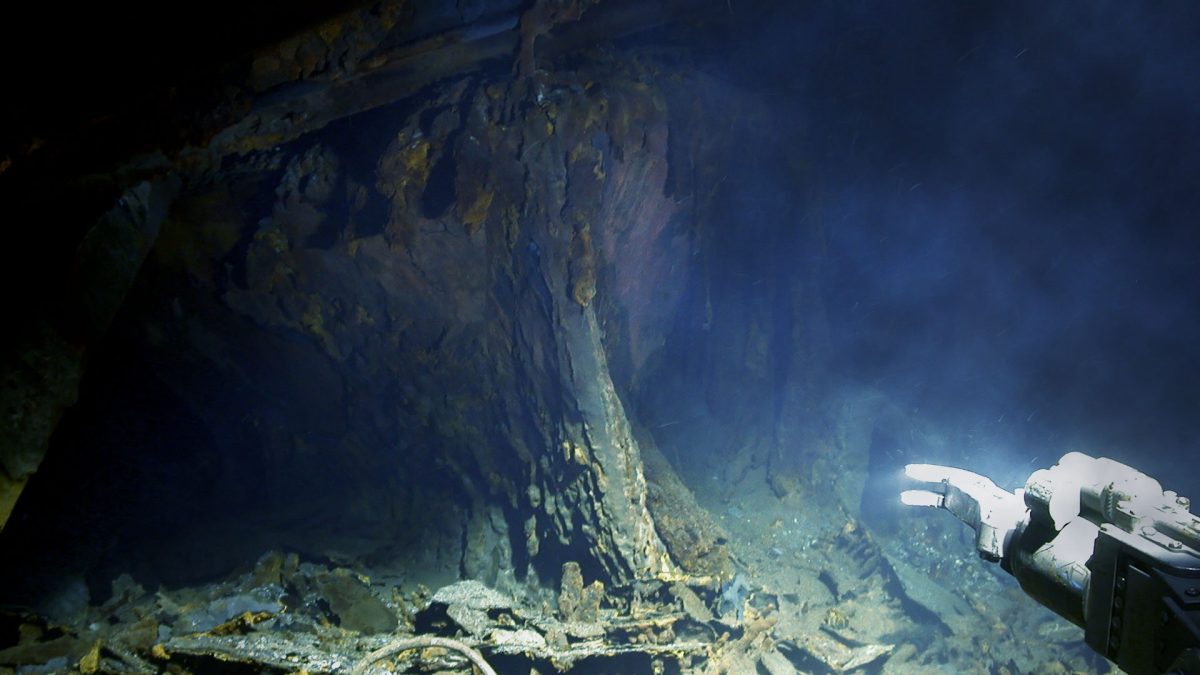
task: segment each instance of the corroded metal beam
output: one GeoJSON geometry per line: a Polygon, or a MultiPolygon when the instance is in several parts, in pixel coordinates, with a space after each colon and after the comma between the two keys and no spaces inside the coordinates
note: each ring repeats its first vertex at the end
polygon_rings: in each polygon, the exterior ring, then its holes
{"type": "Polygon", "coordinates": [[[536,44],[533,59],[554,57],[659,27],[684,18],[691,22],[714,18],[725,5],[711,0],[701,2],[682,0],[604,0],[570,24],[531,26],[529,15],[534,9],[495,16],[484,21],[396,47],[379,46],[342,71],[283,85],[260,96],[249,114],[217,134],[210,145],[211,154],[221,156],[270,147],[324,127],[331,122],[412,96],[435,82],[475,72],[493,61],[510,68],[524,44],[536,44]]]}

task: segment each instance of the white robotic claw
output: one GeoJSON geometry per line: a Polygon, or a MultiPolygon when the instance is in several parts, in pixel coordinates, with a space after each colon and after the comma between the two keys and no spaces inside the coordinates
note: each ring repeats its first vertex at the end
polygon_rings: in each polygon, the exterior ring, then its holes
{"type": "Polygon", "coordinates": [[[906,490],[900,496],[905,505],[945,508],[977,532],[976,547],[980,556],[994,562],[1000,561],[1005,555],[1006,548],[1017,528],[1027,519],[1028,511],[1024,503],[1022,490],[1008,493],[986,477],[962,469],[932,464],[910,464],[905,467],[905,474],[916,481],[940,484],[924,490],[906,490]]]}

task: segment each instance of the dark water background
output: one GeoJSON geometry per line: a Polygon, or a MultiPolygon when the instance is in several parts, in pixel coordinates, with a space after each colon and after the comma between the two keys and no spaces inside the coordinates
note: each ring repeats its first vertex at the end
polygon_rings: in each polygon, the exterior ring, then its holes
{"type": "MultiPolygon", "coordinates": [[[[1200,86],[1191,74],[1200,71],[1200,6],[1181,2],[1150,5],[1115,2],[1059,3],[786,3],[762,21],[748,21],[737,48],[713,48],[713,63],[776,102],[796,125],[787,138],[802,138],[817,177],[826,241],[822,278],[836,369],[879,387],[904,406],[971,434],[975,448],[964,448],[973,467],[1014,476],[1074,449],[1127,461],[1183,492],[1197,488],[1200,331],[1200,221],[1200,86]]],[[[768,201],[782,188],[764,176],[754,179],[768,201]]]]}

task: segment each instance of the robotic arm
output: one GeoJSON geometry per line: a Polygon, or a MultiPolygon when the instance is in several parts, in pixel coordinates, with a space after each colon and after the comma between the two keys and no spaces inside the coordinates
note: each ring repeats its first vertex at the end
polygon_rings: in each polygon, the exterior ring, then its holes
{"type": "Polygon", "coordinates": [[[1069,452],[1053,468],[1034,471],[1022,489],[1007,493],[985,477],[961,469],[929,464],[908,464],[905,474],[918,481],[935,484],[926,489],[904,491],[900,499],[907,505],[945,508],[976,531],[976,550],[984,559],[1001,564],[1035,600],[1084,629],[1086,643],[1132,675],[1163,672],[1200,673],[1200,518],[1189,512],[1190,500],[1162,489],[1159,482],[1130,467],[1109,459],[1069,452]]]}

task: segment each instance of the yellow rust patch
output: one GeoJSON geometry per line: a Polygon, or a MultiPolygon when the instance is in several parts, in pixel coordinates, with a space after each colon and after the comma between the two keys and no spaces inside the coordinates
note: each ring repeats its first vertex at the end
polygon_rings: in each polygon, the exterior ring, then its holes
{"type": "Polygon", "coordinates": [[[99,670],[100,654],[101,643],[98,639],[89,650],[87,654],[82,657],[78,664],[79,672],[87,674],[94,673],[99,670]]]}
{"type": "Polygon", "coordinates": [[[217,626],[210,631],[209,634],[215,636],[243,635],[250,631],[254,625],[271,618],[272,614],[264,611],[256,612],[247,611],[217,626]]]}
{"type": "Polygon", "coordinates": [[[428,140],[422,138],[415,141],[402,152],[402,160],[407,173],[418,177],[423,183],[430,169],[429,157],[431,145],[428,140]]]}
{"type": "Polygon", "coordinates": [[[606,173],[604,170],[604,153],[586,144],[581,144],[574,147],[569,154],[569,162],[573,164],[582,161],[587,161],[591,163],[593,176],[602,182],[606,177],[606,173]]]}
{"type": "Polygon", "coordinates": [[[373,326],[377,323],[374,318],[366,308],[361,305],[356,305],[355,310],[355,320],[358,325],[373,326]]]}
{"type": "Polygon", "coordinates": [[[325,313],[319,296],[313,295],[308,297],[309,303],[300,320],[301,325],[318,340],[328,354],[338,360],[342,360],[346,356],[341,353],[334,338],[328,331],[325,325],[325,313]]]}
{"type": "Polygon", "coordinates": [[[572,280],[572,299],[582,307],[587,307],[596,295],[596,274],[593,247],[589,228],[585,227],[577,235],[572,244],[571,276],[572,280]]]}
{"type": "Polygon", "coordinates": [[[6,471],[0,471],[0,531],[2,531],[15,505],[27,482],[28,478],[14,479],[10,478],[6,471]]]}
{"type": "Polygon", "coordinates": [[[478,192],[472,204],[468,207],[463,215],[463,221],[469,234],[474,234],[486,220],[495,195],[492,190],[485,188],[478,192]]]}
{"type": "Polygon", "coordinates": [[[378,169],[378,189],[387,196],[398,200],[400,206],[404,205],[406,188],[410,185],[425,185],[430,172],[433,150],[431,142],[424,138],[415,138],[397,148],[393,146],[381,160],[378,169]]]}
{"type": "Polygon", "coordinates": [[[343,26],[341,20],[333,20],[325,23],[318,27],[317,32],[320,37],[325,44],[331,46],[343,34],[343,26]]]}
{"type": "Polygon", "coordinates": [[[569,461],[584,466],[589,466],[587,449],[583,445],[567,441],[563,441],[562,445],[565,457],[569,461]]]}
{"type": "Polygon", "coordinates": [[[285,253],[290,247],[286,235],[277,228],[272,227],[259,230],[254,236],[255,240],[263,243],[268,246],[276,253],[285,253]]]}

